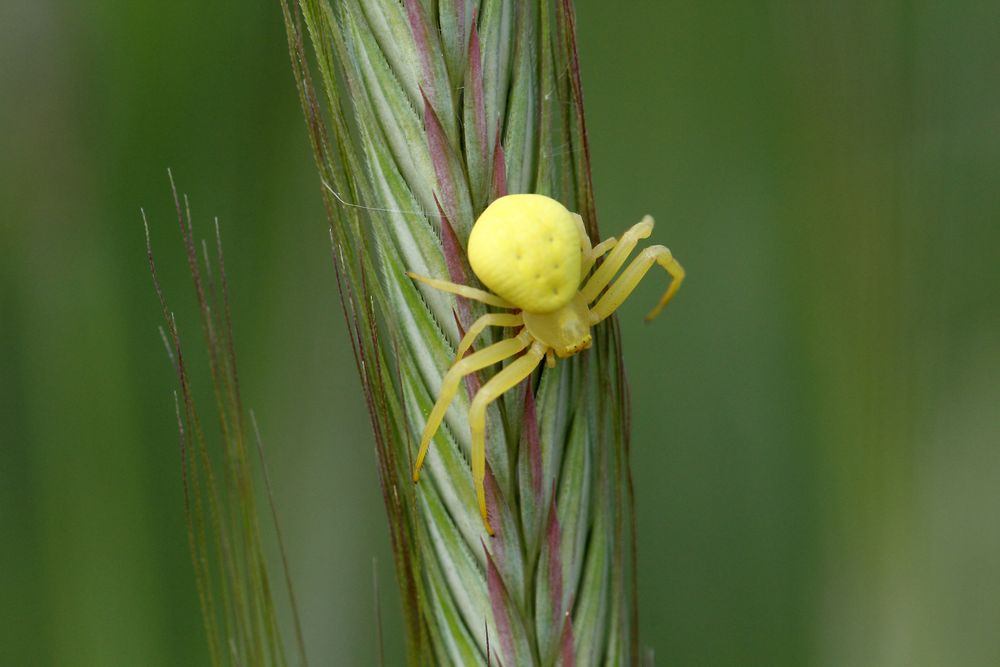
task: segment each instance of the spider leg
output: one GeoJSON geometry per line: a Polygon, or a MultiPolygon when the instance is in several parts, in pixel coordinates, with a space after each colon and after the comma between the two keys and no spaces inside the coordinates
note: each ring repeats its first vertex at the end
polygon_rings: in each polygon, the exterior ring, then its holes
{"type": "Polygon", "coordinates": [[[490,313],[478,318],[470,327],[458,346],[456,355],[455,364],[459,361],[470,347],[478,335],[488,326],[513,327],[519,326],[523,324],[523,318],[520,313],[490,313]]]}
{"type": "Polygon", "coordinates": [[[618,240],[614,237],[611,237],[601,242],[592,248],[592,253],[591,257],[595,261],[606,253],[617,244],[618,240]]]}
{"type": "Polygon", "coordinates": [[[442,291],[458,295],[500,308],[515,309],[514,305],[501,298],[486,291],[458,284],[443,280],[425,277],[411,272],[407,272],[407,276],[413,279],[442,291]]]}
{"type": "Polygon", "coordinates": [[[589,250],[589,254],[584,254],[581,265],[581,280],[586,277],[598,259],[605,254],[616,245],[617,241],[613,236],[601,242],[589,250]]]}
{"type": "Polygon", "coordinates": [[[474,397],[469,410],[469,421],[472,438],[472,471],[481,515],[487,531],[490,535],[495,534],[488,520],[484,485],[485,475],[485,443],[486,407],[494,400],[529,376],[545,356],[546,346],[536,341],[526,353],[508,365],[483,386],[474,397]]]}
{"type": "Polygon", "coordinates": [[[613,237],[602,242],[592,248],[590,239],[581,216],[574,213],[573,216],[576,223],[580,237],[581,253],[582,257],[581,268],[581,280],[589,273],[597,259],[604,255],[607,251],[615,245],[616,241],[613,237]]]}
{"type": "Polygon", "coordinates": [[[671,299],[681,284],[685,276],[685,271],[666,246],[656,245],[644,249],[609,288],[591,310],[591,323],[595,324],[606,318],[619,307],[635,288],[654,263],[659,264],[669,273],[672,279],[668,288],[658,303],[646,317],[647,321],[655,318],[671,299]]]}
{"type": "Polygon", "coordinates": [[[640,239],[648,238],[652,231],[654,223],[653,218],[647,215],[643,220],[626,231],[614,245],[604,262],[594,273],[581,290],[582,295],[587,303],[593,302],[601,292],[612,280],[614,276],[625,263],[640,239]]]}
{"type": "Polygon", "coordinates": [[[419,475],[432,438],[443,420],[449,405],[457,392],[462,378],[478,370],[485,368],[516,354],[529,345],[532,339],[527,331],[523,331],[515,337],[503,340],[481,350],[454,364],[443,378],[438,398],[427,419],[413,473],[413,482],[419,481],[419,475]]]}

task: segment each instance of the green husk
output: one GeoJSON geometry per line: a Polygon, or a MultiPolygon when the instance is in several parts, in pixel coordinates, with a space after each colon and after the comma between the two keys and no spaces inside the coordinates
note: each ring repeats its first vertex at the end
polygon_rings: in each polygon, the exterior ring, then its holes
{"type": "Polygon", "coordinates": [[[409,664],[600,665],[637,664],[635,592],[625,577],[635,570],[628,451],[628,407],[617,326],[613,318],[596,329],[593,349],[535,374],[492,406],[488,421],[488,495],[497,537],[486,536],[476,508],[469,465],[468,394],[461,390],[430,450],[421,484],[409,481],[416,443],[461,333],[484,308],[416,285],[404,273],[410,271],[476,285],[463,251],[472,224],[491,199],[506,192],[536,192],[550,195],[582,214],[592,239],[598,240],[571,2],[342,0],[333,6],[322,0],[282,1],[292,65],[321,182],[344,312],[375,434],[378,465],[403,603],[409,664]]]}

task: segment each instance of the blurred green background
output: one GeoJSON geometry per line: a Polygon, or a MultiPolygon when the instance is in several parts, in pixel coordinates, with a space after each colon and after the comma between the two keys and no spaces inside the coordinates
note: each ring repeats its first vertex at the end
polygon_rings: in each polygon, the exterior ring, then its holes
{"type": "MultiPolygon", "coordinates": [[[[618,3],[578,0],[585,91],[602,231],[613,235],[649,211],[660,221],[655,237],[671,246],[691,276],[677,299],[654,326],[640,320],[663,286],[651,279],[621,312],[632,389],[643,639],[662,665],[994,666],[1000,663],[1000,8],[997,2],[731,1],[618,3]]],[[[147,271],[139,209],[145,207],[168,296],[196,363],[199,331],[164,171],[171,166],[205,236],[218,214],[225,239],[244,394],[263,427],[314,666],[375,663],[373,557],[379,574],[390,664],[400,664],[399,617],[370,431],[337,300],[319,191],[290,74],[277,2],[14,2],[0,6],[0,496],[0,665],[200,665],[207,657],[186,543],[170,368],[157,332],[159,313],[147,271]]]]}

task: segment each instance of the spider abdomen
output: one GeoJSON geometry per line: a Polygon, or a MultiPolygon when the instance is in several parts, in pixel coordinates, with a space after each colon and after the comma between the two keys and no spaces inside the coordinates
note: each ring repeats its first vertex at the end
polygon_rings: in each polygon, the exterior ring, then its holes
{"type": "Polygon", "coordinates": [[[468,245],[468,255],[471,267],[481,281],[493,292],[527,312],[548,313],[562,308],[574,298],[579,288],[581,260],[579,232],[573,215],[558,202],[546,196],[530,194],[507,195],[494,201],[478,219],[471,232],[468,245]]]}

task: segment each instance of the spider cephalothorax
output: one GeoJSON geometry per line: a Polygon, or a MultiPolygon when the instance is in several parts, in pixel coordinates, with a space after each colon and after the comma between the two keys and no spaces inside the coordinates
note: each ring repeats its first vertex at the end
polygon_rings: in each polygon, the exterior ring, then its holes
{"type": "Polygon", "coordinates": [[[473,323],[459,345],[455,362],[443,379],[439,396],[426,422],[412,478],[417,481],[430,444],[463,377],[525,351],[487,382],[473,398],[468,414],[472,440],[472,469],[480,510],[487,532],[494,534],[488,519],[485,496],[485,411],[488,404],[529,376],[544,358],[554,367],[555,357],[569,357],[591,346],[591,327],[615,312],[655,262],[673,277],[669,287],[646,320],[654,318],[670,300],[684,279],[684,270],[665,246],[648,246],[612,283],[640,239],[650,236],[654,222],[649,215],[617,239],[610,238],[592,247],[581,218],[553,199],[542,195],[520,194],[498,198],[478,218],[468,240],[468,258],[474,273],[493,293],[445,281],[409,274],[413,278],[436,288],[515,312],[485,314],[473,323]],[[476,337],[488,326],[520,328],[518,334],[464,357],[476,337]],[[607,257],[585,282],[598,257],[607,257]]]}

